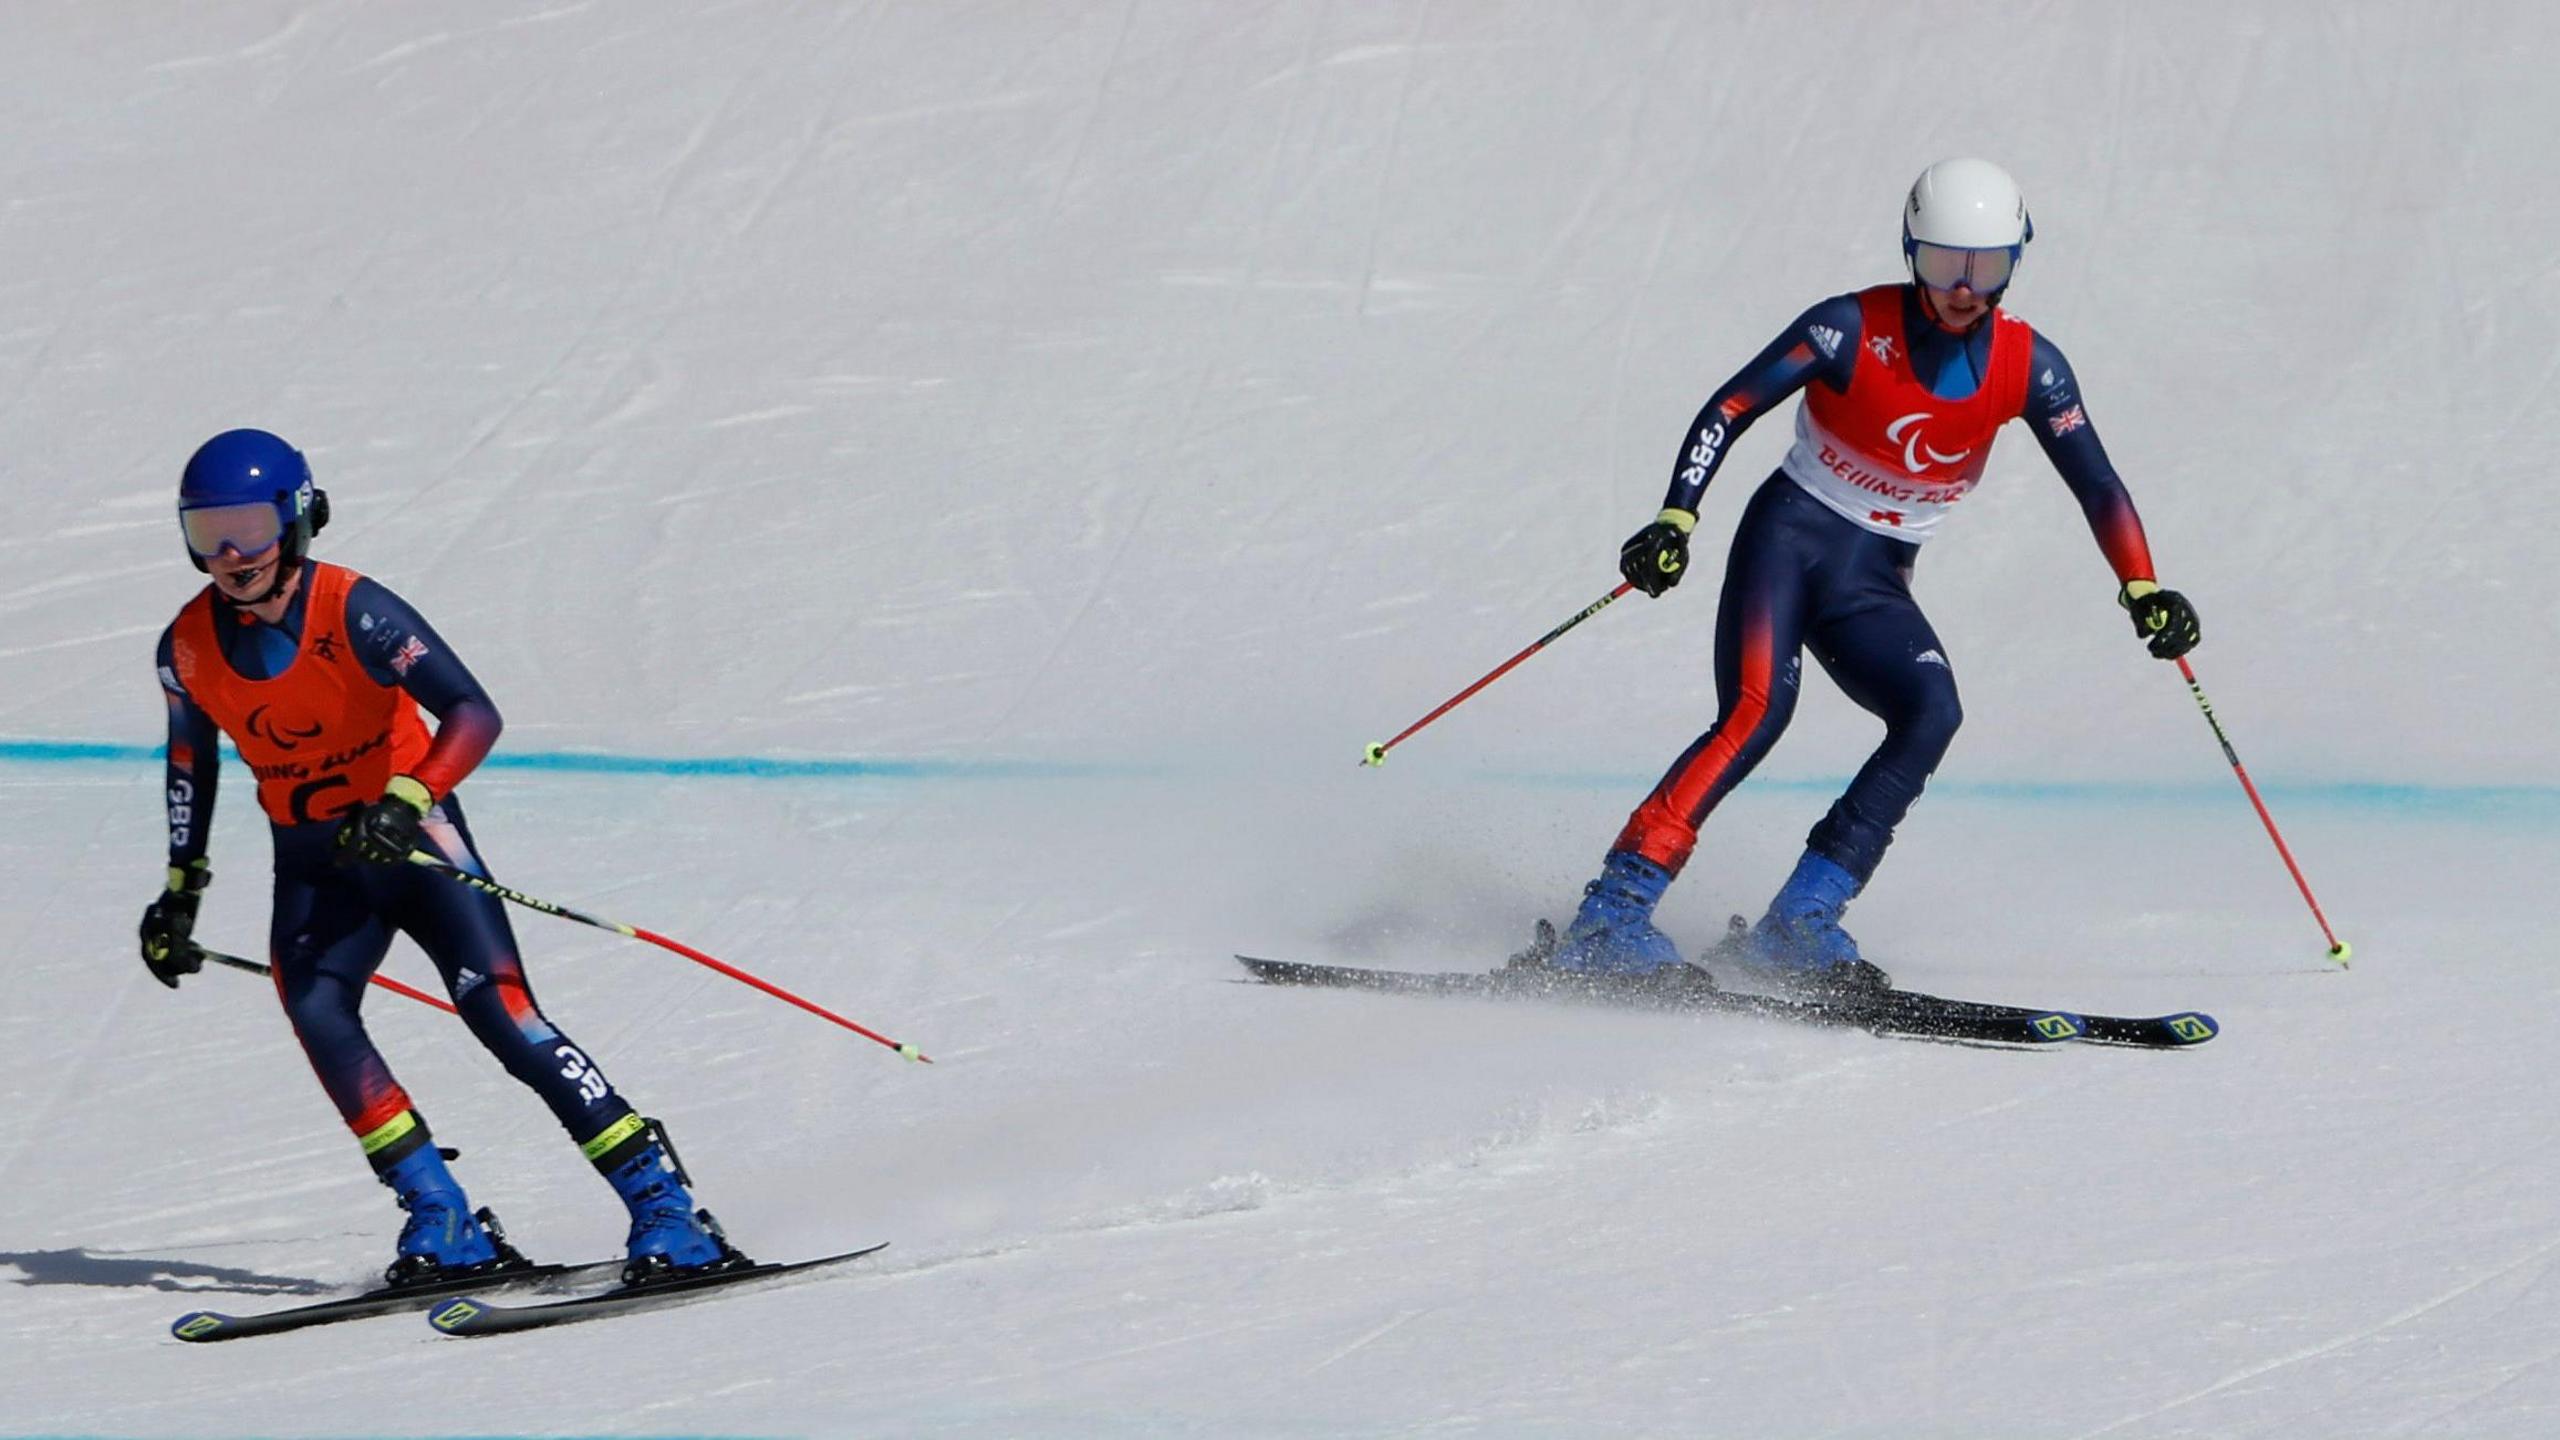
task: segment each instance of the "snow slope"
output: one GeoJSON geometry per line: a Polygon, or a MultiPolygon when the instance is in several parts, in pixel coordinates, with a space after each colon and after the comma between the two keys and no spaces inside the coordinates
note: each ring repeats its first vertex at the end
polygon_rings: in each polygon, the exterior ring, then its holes
{"type": "MultiPolygon", "coordinates": [[[[2540,933],[2560,814],[2545,458],[2560,444],[2545,7],[1974,5],[383,3],[0,8],[0,558],[0,919],[15,938],[0,1052],[0,1432],[1176,1435],[2540,1436],[2560,1427],[2560,1194],[2540,1020],[2559,992],[2540,933]],[[1704,1021],[1257,991],[1231,982],[1228,951],[1473,966],[1566,910],[1628,806],[1709,715],[1710,579],[1613,609],[1369,773],[1357,753],[1605,589],[1701,397],[1808,301],[1895,275],[1894,204],[1921,164],[1966,151],[1997,156],[2026,183],[2040,237],[2012,299],[2070,352],[2164,567],[2205,616],[2197,666],[2360,961],[2337,975],[2174,673],[2139,654],[2071,501],[2021,435],[1929,554],[1920,587],[1966,685],[1968,728],[1857,919],[1909,984],[2099,1010],[2212,1009],[2228,1033],[2195,1054],[2005,1053],[1704,1021]],[[241,423],[305,445],[340,515],[320,546],[420,603],[507,709],[503,761],[469,786],[484,847],[510,882],[695,941],[935,1053],[918,1068],[656,951],[528,916],[521,930],[546,1005],[678,1139],[733,1235],[776,1257],[893,1239],[868,1270],[765,1295],[475,1346],[401,1318],[210,1350],[165,1339],[170,1317],[360,1283],[397,1228],[263,994],[226,973],[165,993],[129,957],[161,861],[150,641],[196,584],[169,531],[170,486],[197,441],[241,423]]],[[[542,1255],[609,1253],[619,1211],[542,1113],[441,1018],[384,996],[372,1026],[481,1199],[542,1255]]],[[[1665,916],[1694,942],[1764,898],[1875,725],[1815,685],[1786,744],[1714,825],[1665,916]]],[[[236,782],[219,817],[207,940],[254,953],[265,922],[260,825],[236,782]]],[[[1783,418],[1739,441],[1701,532],[1706,557],[1783,446],[1783,418]]]]}

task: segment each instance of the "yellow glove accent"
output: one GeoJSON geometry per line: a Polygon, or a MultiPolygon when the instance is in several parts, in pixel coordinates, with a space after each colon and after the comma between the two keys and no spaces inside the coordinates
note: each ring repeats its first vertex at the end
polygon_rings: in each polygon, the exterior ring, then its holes
{"type": "Polygon", "coordinates": [[[167,888],[170,893],[179,894],[200,893],[209,886],[212,875],[207,861],[200,858],[185,867],[170,865],[167,874],[167,888]]]}
{"type": "Polygon", "coordinates": [[[423,783],[410,776],[400,775],[394,777],[385,785],[385,798],[396,798],[410,805],[422,816],[430,811],[434,803],[434,796],[423,783]]]}
{"type": "Polygon", "coordinates": [[[1656,518],[1658,523],[1667,523],[1672,525],[1684,535],[1692,533],[1698,518],[1694,512],[1676,508],[1664,508],[1656,518]]]}
{"type": "MultiPolygon", "coordinates": [[[[2137,600],[2162,590],[2154,580],[2132,580],[2124,583],[2118,598],[2121,606],[2131,612],[2137,600]]],[[[2163,630],[2168,622],[2167,615],[2136,616],[2137,632],[2156,634],[2163,630]]]]}

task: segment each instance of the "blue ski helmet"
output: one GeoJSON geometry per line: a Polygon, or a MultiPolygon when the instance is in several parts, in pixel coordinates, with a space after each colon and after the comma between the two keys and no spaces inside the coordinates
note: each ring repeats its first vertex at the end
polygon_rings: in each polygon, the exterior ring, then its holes
{"type": "Polygon", "coordinates": [[[216,435],[194,453],[183,471],[177,508],[190,559],[200,571],[226,550],[241,556],[257,555],[280,542],[283,546],[276,580],[300,564],[312,535],[328,522],[326,493],[316,490],[307,460],[281,437],[258,429],[236,429],[216,435]]]}

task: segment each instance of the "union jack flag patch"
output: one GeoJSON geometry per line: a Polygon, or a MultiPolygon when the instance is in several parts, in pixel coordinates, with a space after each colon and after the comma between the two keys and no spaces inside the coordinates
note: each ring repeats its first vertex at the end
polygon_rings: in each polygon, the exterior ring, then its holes
{"type": "Polygon", "coordinates": [[[407,638],[397,652],[390,657],[389,665],[396,675],[405,676],[418,661],[423,659],[430,653],[428,648],[418,637],[412,636],[407,638]]]}
{"type": "Polygon", "coordinates": [[[2084,410],[2080,405],[2076,404],[2051,417],[2048,423],[2052,434],[2057,437],[2083,427],[2086,423],[2084,410]]]}

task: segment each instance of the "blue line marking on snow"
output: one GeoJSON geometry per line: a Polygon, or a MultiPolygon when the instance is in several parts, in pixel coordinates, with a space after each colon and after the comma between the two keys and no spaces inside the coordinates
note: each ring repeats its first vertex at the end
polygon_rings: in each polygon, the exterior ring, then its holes
{"type": "Polygon", "coordinates": [[[787,778],[980,779],[1075,779],[1138,773],[1125,767],[1025,760],[899,759],[740,756],[656,757],[577,751],[495,752],[481,763],[484,769],[664,777],[705,776],[764,779],[787,778]]]}
{"type": "Polygon", "coordinates": [[[12,740],[0,742],[0,759],[21,762],[46,763],[72,763],[102,761],[160,760],[163,752],[161,747],[97,742],[12,740]]]}
{"type": "MultiPolygon", "coordinates": [[[[1074,780],[1155,778],[1173,773],[1166,767],[1127,763],[1005,759],[813,757],[739,755],[657,756],[574,750],[517,750],[494,753],[481,766],[488,771],[661,778],[947,780],[1074,780]]],[[[2412,818],[2560,820],[2560,785],[2418,784],[2351,781],[2274,781],[2260,787],[2273,806],[2339,809],[2412,818]]],[[[2247,805],[2236,784],[2224,778],[2176,782],[1937,780],[1928,792],[1934,798],[2045,806],[2082,805],[2135,806],[2247,805]]],[[[159,745],[74,740],[0,739],[0,763],[52,765],[160,763],[164,752],[159,745]]],[[[1658,778],[1650,772],[1487,770],[1467,772],[1470,778],[1500,784],[1641,794],[1658,778]]],[[[1750,791],[1833,796],[1846,786],[1846,777],[1755,777],[1746,783],[1750,791]]]]}
{"type": "MultiPolygon", "coordinates": [[[[660,778],[705,776],[754,779],[859,778],[910,780],[957,779],[1079,779],[1135,776],[1149,772],[1130,765],[993,759],[924,759],[758,756],[650,756],[584,751],[499,751],[481,762],[482,771],[527,771],[561,774],[634,775],[660,778]]],[[[164,752],[161,746],[102,742],[0,739],[0,762],[58,764],[162,762],[164,752]]],[[[236,751],[225,745],[225,754],[236,759],[236,751]]]]}
{"type": "MultiPolygon", "coordinates": [[[[2347,781],[2260,781],[2260,793],[2274,806],[2307,806],[2392,814],[2412,818],[2513,818],[2560,819],[2560,785],[2437,785],[2347,781]]],[[[1933,780],[1928,797],[2037,805],[2177,806],[2228,803],[2246,808],[2247,802],[2237,782],[2228,778],[2179,782],[1933,780]]],[[[1640,797],[1659,777],[1650,773],[1487,771],[1481,778],[1528,786],[1573,789],[1603,789],[1640,797]]],[[[1835,796],[1848,786],[1848,776],[1812,778],[1750,778],[1745,790],[1835,796]]]]}

